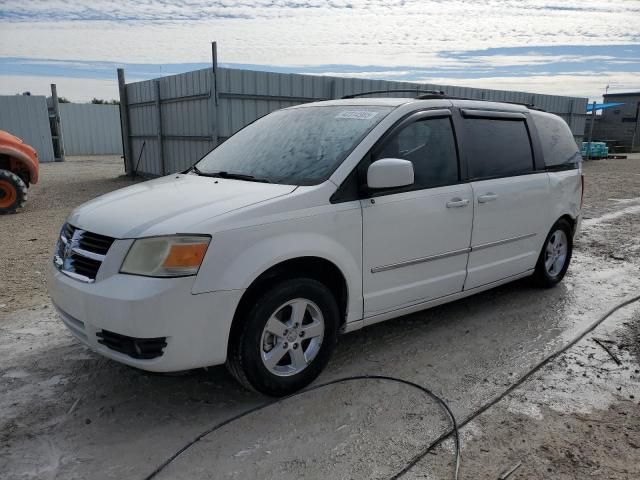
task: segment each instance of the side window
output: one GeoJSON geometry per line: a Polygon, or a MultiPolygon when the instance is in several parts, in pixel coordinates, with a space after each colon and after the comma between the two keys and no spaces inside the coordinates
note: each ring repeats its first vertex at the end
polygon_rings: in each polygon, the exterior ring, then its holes
{"type": "Polygon", "coordinates": [[[385,158],[396,158],[408,160],[413,163],[415,180],[413,188],[428,188],[449,185],[458,183],[459,178],[457,154],[451,121],[449,118],[428,118],[409,124],[386,141],[381,150],[376,153],[372,159],[374,161],[385,158]]]}
{"type": "Polygon", "coordinates": [[[525,121],[521,120],[512,120],[475,118],[464,120],[468,134],[465,146],[469,154],[469,171],[471,178],[482,178],[508,176],[530,173],[534,170],[533,156],[531,144],[525,121]]]}
{"type": "Polygon", "coordinates": [[[541,143],[544,162],[546,168],[555,170],[562,169],[577,169],[582,159],[581,154],[574,139],[572,131],[564,120],[557,116],[544,112],[533,111],[531,115],[537,130],[541,143]]]}

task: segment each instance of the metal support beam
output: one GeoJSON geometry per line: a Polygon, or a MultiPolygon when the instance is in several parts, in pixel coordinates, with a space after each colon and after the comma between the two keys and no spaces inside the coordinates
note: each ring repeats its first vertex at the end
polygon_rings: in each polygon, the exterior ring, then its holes
{"type": "Polygon", "coordinates": [[[218,97],[222,98],[237,99],[252,100],[281,101],[299,103],[315,102],[327,100],[329,98],[317,97],[298,97],[279,95],[265,95],[257,94],[235,93],[220,93],[218,97]]]}
{"type": "Polygon", "coordinates": [[[122,139],[125,170],[129,175],[134,175],[134,160],[131,154],[132,151],[130,137],[130,128],[128,106],[125,84],[124,70],[118,67],[117,72],[119,90],[120,108],[121,133],[122,139]]]}
{"type": "Polygon", "coordinates": [[[54,155],[56,163],[65,161],[64,143],[63,135],[60,117],[59,103],[57,93],[57,88],[56,84],[51,84],[51,92],[53,116],[53,125],[54,155]]]}
{"type": "Polygon", "coordinates": [[[329,86],[329,98],[331,99],[335,99],[337,98],[336,93],[336,81],[335,79],[331,79],[329,86]]]}
{"type": "Polygon", "coordinates": [[[214,148],[218,145],[218,134],[219,136],[218,127],[219,123],[218,116],[218,106],[219,102],[218,93],[218,65],[217,46],[217,42],[213,41],[211,45],[212,51],[212,74],[210,82],[209,111],[209,121],[211,136],[211,140],[214,148]]]}
{"type": "Polygon", "coordinates": [[[593,132],[595,119],[596,109],[596,101],[593,101],[593,108],[591,113],[591,117],[590,130],[588,144],[588,154],[587,158],[590,160],[592,157],[592,148],[593,132]]]}
{"type": "Polygon", "coordinates": [[[163,144],[162,125],[162,112],[161,107],[160,88],[160,84],[159,80],[154,80],[155,91],[156,111],[157,133],[158,153],[161,167],[161,171],[162,175],[166,175],[166,166],[165,161],[163,144]]]}
{"type": "Polygon", "coordinates": [[[633,135],[632,134],[631,148],[630,152],[634,154],[636,138],[638,134],[638,130],[640,119],[640,100],[637,104],[636,112],[635,117],[635,123],[633,135]]]}

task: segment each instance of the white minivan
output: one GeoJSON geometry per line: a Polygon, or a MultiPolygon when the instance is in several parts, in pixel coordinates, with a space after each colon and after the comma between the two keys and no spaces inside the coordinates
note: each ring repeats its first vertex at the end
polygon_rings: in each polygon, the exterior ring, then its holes
{"type": "Polygon", "coordinates": [[[166,372],[222,364],[245,386],[270,395],[285,395],[310,383],[326,367],[339,334],[467,296],[531,275],[540,286],[549,287],[561,281],[570,263],[573,238],[579,228],[583,186],[580,154],[569,127],[561,118],[526,106],[428,95],[416,98],[354,98],[306,104],[276,111],[248,125],[202,158],[190,170],[124,188],[90,201],[73,211],[62,228],[51,267],[50,295],[64,323],[81,342],[104,356],[144,370],[166,372]]]}

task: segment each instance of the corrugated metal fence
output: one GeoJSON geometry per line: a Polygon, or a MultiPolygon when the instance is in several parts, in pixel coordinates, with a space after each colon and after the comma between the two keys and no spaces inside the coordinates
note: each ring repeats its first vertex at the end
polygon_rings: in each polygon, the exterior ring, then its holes
{"type": "Polygon", "coordinates": [[[45,96],[12,95],[14,96],[0,96],[0,130],[4,130],[20,138],[35,149],[41,162],[50,162],[55,160],[54,155],[47,103],[45,96]]]}
{"type": "Polygon", "coordinates": [[[302,103],[335,98],[354,93],[377,90],[414,89],[418,92],[428,90],[441,90],[450,96],[530,104],[561,116],[567,121],[577,141],[581,142],[584,132],[587,98],[580,98],[438,85],[333,77],[275,73],[223,68],[210,68],[126,85],[121,71],[121,104],[127,106],[123,112],[123,132],[128,127],[128,141],[125,145],[128,169],[147,175],[160,175],[186,169],[215,146],[252,121],[274,110],[302,103]]]}
{"type": "Polygon", "coordinates": [[[64,136],[64,147],[66,155],[91,155],[122,154],[122,140],[120,126],[118,105],[84,104],[63,103],[59,105],[62,128],[64,136]]]}

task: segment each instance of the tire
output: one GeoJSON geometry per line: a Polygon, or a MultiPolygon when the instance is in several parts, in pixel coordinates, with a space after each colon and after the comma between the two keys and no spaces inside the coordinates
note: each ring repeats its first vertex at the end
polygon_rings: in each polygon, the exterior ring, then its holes
{"type": "Polygon", "coordinates": [[[551,288],[560,282],[564,277],[569,266],[572,254],[573,246],[573,234],[572,229],[568,221],[564,219],[560,219],[554,224],[545,240],[539,257],[536,266],[533,277],[535,283],[542,288],[551,288]]]}
{"type": "Polygon", "coordinates": [[[0,169],[0,214],[15,213],[16,209],[24,206],[27,199],[27,187],[24,181],[18,176],[10,171],[6,170],[0,169]]]}
{"type": "Polygon", "coordinates": [[[340,317],[337,302],[330,290],[324,284],[309,278],[296,278],[287,280],[265,290],[240,319],[243,323],[230,341],[227,367],[230,372],[244,387],[271,396],[285,396],[305,387],[317,377],[328,363],[336,344],[340,317]]]}

